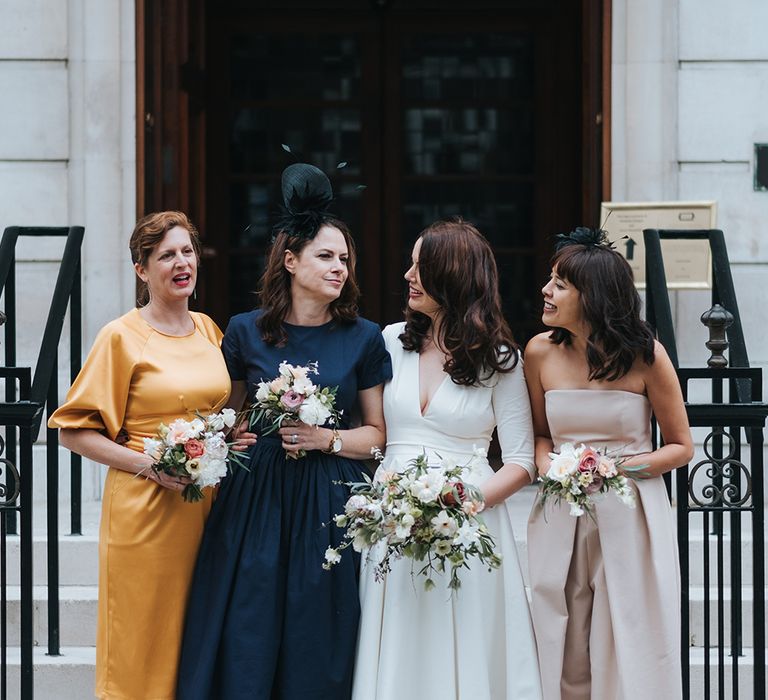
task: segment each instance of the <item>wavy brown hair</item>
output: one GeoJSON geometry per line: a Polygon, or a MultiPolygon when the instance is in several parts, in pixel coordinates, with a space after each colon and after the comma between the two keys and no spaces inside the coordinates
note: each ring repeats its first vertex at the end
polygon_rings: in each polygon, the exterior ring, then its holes
{"type": "MultiPolygon", "coordinates": [[[[490,245],[474,225],[458,218],[432,224],[420,234],[421,244],[418,263],[420,282],[425,292],[437,302],[442,312],[439,338],[433,340],[448,353],[443,369],[456,384],[469,386],[481,384],[495,373],[511,371],[518,362],[517,345],[501,310],[497,265],[490,245]]],[[[406,321],[405,330],[399,337],[406,350],[420,352],[431,327],[431,318],[406,306],[405,315],[406,321]]]]}
{"type": "MultiPolygon", "coordinates": [[[[588,379],[614,381],[627,374],[638,357],[650,366],[654,361],[654,335],[648,325],[640,316],[642,303],[635,287],[631,267],[619,252],[606,246],[596,245],[571,244],[560,249],[553,257],[551,263],[558,275],[579,290],[584,319],[590,329],[587,341],[587,359],[590,372],[588,379]]],[[[557,327],[549,335],[553,343],[571,345],[572,335],[567,329],[557,327]]]]}
{"type": "MultiPolygon", "coordinates": [[[[282,325],[291,308],[291,275],[285,268],[285,252],[290,251],[298,257],[311,239],[301,236],[292,236],[281,230],[276,236],[269,251],[265,270],[260,282],[259,296],[262,313],[256,321],[263,338],[268,344],[281,347],[287,342],[287,335],[282,325]]],[[[348,276],[339,297],[329,304],[329,310],[333,319],[342,322],[351,322],[357,318],[360,293],[355,274],[356,256],[354,242],[349,229],[345,223],[333,217],[326,217],[321,225],[337,228],[343,234],[348,250],[348,276]]]]}
{"type": "MultiPolygon", "coordinates": [[[[183,212],[170,210],[152,213],[141,218],[136,224],[129,241],[129,246],[132,262],[142,266],[146,265],[153,250],[161,243],[168,231],[177,226],[187,230],[199,265],[201,254],[201,244],[198,231],[189,218],[183,212]]],[[[140,306],[146,305],[149,300],[149,291],[145,282],[139,278],[137,285],[137,301],[140,306]]]]}

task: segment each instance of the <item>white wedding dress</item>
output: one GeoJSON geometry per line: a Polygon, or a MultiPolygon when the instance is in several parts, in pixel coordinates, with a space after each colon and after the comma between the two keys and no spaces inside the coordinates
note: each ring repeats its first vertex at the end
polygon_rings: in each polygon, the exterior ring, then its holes
{"type": "MultiPolygon", "coordinates": [[[[367,562],[363,554],[360,588],[362,610],[352,700],[535,700],[541,697],[536,648],[524,585],[507,507],[504,503],[481,514],[496,543],[503,565],[492,572],[473,560],[470,569],[460,569],[461,587],[453,596],[447,586],[449,574],[433,576],[437,586],[427,593],[424,589],[422,576],[412,575],[412,560],[397,560],[383,582],[373,580],[374,553],[367,562]]],[[[384,388],[384,405],[387,433],[386,457],[379,469],[402,469],[425,448],[428,455],[453,456],[459,465],[469,462],[475,446],[488,449],[494,426],[498,429],[504,463],[514,462],[533,473],[533,441],[529,401],[520,363],[511,373],[497,375],[491,387],[465,387],[454,384],[447,375],[422,416],[419,395],[419,353],[404,351],[398,338],[405,324],[388,325],[383,334],[393,362],[394,377],[384,388]]],[[[464,478],[480,486],[493,472],[486,459],[479,459],[464,478]]]]}

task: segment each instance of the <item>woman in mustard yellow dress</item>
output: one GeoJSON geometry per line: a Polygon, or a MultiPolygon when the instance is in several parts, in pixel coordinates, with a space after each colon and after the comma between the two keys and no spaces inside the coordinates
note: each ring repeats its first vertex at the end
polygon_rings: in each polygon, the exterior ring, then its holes
{"type": "Polygon", "coordinates": [[[196,280],[200,246],[196,230],[183,213],[162,211],[139,220],[129,244],[137,275],[146,285],[149,302],[104,326],[64,403],[52,416],[48,425],[61,428],[61,442],[68,448],[109,467],[104,489],[99,548],[99,594],[96,681],[96,697],[117,700],[170,700],[174,698],[183,621],[195,559],[211,501],[210,494],[196,504],[183,501],[181,480],[151,470],[152,459],[143,453],[143,439],[154,436],[159,423],[220,410],[230,395],[230,380],[219,348],[222,334],[212,320],[187,308],[196,280]]]}

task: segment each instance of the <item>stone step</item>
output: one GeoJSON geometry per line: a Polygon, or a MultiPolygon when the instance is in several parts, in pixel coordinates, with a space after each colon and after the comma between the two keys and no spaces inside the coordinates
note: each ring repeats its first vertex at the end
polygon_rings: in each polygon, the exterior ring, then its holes
{"type": "MultiPolygon", "coordinates": [[[[59,581],[61,586],[96,585],[98,581],[98,534],[91,534],[80,536],[62,535],[59,539],[59,581]]],[[[35,585],[44,585],[48,583],[47,554],[47,538],[37,534],[33,539],[33,577],[35,585]]],[[[19,563],[20,541],[19,536],[7,536],[7,567],[8,583],[12,585],[20,585],[20,567],[19,563]]]]}
{"type": "MultiPolygon", "coordinates": [[[[98,590],[96,586],[62,586],[59,590],[59,624],[60,644],[68,646],[94,646],[96,641],[97,608],[98,590]]],[[[35,586],[33,590],[33,637],[35,645],[47,647],[48,641],[48,612],[47,587],[35,586]]],[[[10,585],[7,590],[7,623],[8,645],[16,645],[20,644],[20,587],[10,585]]]]}
{"type": "MultiPolygon", "coordinates": [[[[690,651],[690,696],[691,700],[705,699],[710,700],[729,700],[737,696],[731,691],[734,677],[733,660],[729,648],[724,649],[724,692],[720,693],[718,683],[718,650],[714,649],[709,651],[709,693],[705,693],[706,685],[705,649],[693,647],[690,651]]],[[[754,687],[754,650],[750,648],[745,648],[742,655],[737,658],[738,665],[736,676],[738,683],[738,697],[746,699],[759,699],[767,697],[765,685],[762,689],[754,687]]]]}
{"type": "MultiPolygon", "coordinates": [[[[34,656],[34,696],[36,700],[84,700],[94,697],[95,675],[95,648],[90,646],[80,647],[62,647],[60,656],[48,656],[43,647],[36,647],[33,652],[34,656]]],[[[8,646],[8,698],[20,698],[20,647],[8,646]]]]}
{"type": "MultiPolygon", "coordinates": [[[[60,587],[60,643],[69,646],[87,646],[95,644],[98,591],[96,586],[69,585],[60,587]]],[[[704,615],[705,607],[703,587],[691,587],[690,592],[690,628],[689,645],[700,648],[704,643],[704,615]]],[[[47,587],[37,586],[33,589],[34,603],[34,624],[33,633],[36,644],[47,645],[48,620],[47,587]]],[[[19,644],[20,587],[9,585],[7,594],[8,628],[9,644],[19,644]]],[[[742,644],[748,648],[753,642],[753,597],[751,587],[742,587],[742,644]]],[[[710,645],[717,644],[717,590],[713,588],[710,592],[709,608],[710,612],[710,645]]],[[[730,588],[723,591],[724,607],[724,643],[730,643],[731,625],[731,599],[730,588]]]]}
{"type": "MultiPolygon", "coordinates": [[[[95,679],[95,649],[91,647],[62,647],[60,656],[46,656],[44,648],[36,647],[34,651],[34,683],[35,697],[41,700],[81,700],[92,697],[95,679]]],[[[717,652],[710,652],[710,696],[705,695],[705,655],[703,649],[695,648],[691,650],[690,689],[690,698],[732,698],[731,685],[733,677],[732,658],[725,649],[725,694],[718,694],[718,677],[717,652]]],[[[752,649],[745,649],[743,655],[738,658],[738,668],[739,698],[766,698],[766,688],[754,689],[754,655],[752,649]]],[[[19,697],[20,656],[18,647],[10,646],[8,650],[8,697],[19,697]]]]}
{"type": "MultiPolygon", "coordinates": [[[[706,609],[705,600],[706,589],[701,586],[691,586],[689,590],[690,599],[689,606],[690,615],[689,630],[690,634],[689,644],[694,647],[703,647],[705,633],[704,614],[706,609]]],[[[742,646],[749,647],[753,644],[753,590],[751,586],[742,586],[741,591],[741,616],[742,646]]],[[[709,619],[710,646],[718,644],[718,592],[716,587],[709,587],[709,619]]],[[[730,645],[731,640],[731,590],[728,586],[723,591],[723,625],[724,629],[722,643],[730,645]]]]}

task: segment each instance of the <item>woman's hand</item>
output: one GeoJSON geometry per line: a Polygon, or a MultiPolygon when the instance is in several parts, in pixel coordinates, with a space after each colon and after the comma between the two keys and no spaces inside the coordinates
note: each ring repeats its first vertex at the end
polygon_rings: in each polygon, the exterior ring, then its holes
{"type": "Polygon", "coordinates": [[[162,487],[170,490],[179,492],[183,491],[186,486],[192,483],[190,477],[181,477],[173,476],[163,472],[158,472],[150,467],[145,471],[139,473],[148,480],[153,481],[162,487]]]}
{"type": "Polygon", "coordinates": [[[297,456],[300,450],[308,451],[313,450],[327,451],[334,432],[329,429],[309,425],[300,421],[283,421],[282,426],[278,431],[282,441],[282,446],[287,453],[297,456]]]}
{"type": "Polygon", "coordinates": [[[551,465],[552,460],[547,457],[546,459],[542,460],[537,460],[536,465],[538,476],[541,478],[545,477],[549,470],[551,465]]]}
{"type": "Polygon", "coordinates": [[[231,437],[234,441],[231,447],[232,451],[245,451],[257,442],[257,434],[249,432],[248,422],[244,420],[235,426],[231,433],[231,437]]]}

